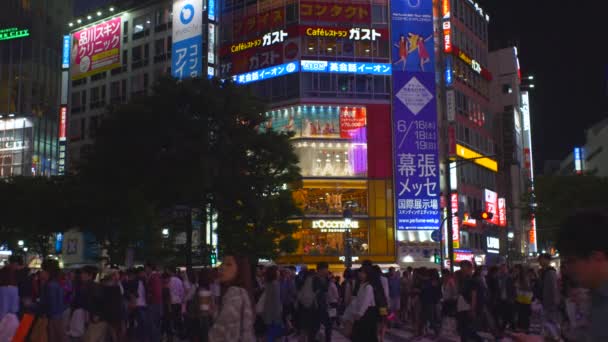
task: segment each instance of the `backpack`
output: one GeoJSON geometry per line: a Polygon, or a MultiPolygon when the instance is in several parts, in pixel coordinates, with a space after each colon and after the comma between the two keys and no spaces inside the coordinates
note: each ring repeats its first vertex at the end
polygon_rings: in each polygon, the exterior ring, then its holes
{"type": "Polygon", "coordinates": [[[308,309],[313,308],[317,306],[316,295],[313,288],[314,284],[313,283],[313,277],[309,275],[305,280],[303,285],[297,295],[298,303],[300,303],[303,307],[308,309]]]}

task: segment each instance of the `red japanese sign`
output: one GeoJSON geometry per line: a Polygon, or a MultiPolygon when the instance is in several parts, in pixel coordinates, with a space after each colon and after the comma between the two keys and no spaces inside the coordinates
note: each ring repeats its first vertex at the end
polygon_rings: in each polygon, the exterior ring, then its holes
{"type": "Polygon", "coordinates": [[[61,106],[60,108],[59,121],[59,140],[64,141],[66,140],[66,136],[67,118],[67,107],[65,106],[61,106]]]}
{"type": "Polygon", "coordinates": [[[235,18],[233,22],[233,36],[236,37],[256,35],[270,31],[277,28],[281,28],[285,26],[285,11],[283,6],[266,12],[241,18],[235,18]]]}
{"type": "Polygon", "coordinates": [[[84,29],[73,34],[71,53],[71,76],[72,80],[83,78],[110,69],[121,66],[121,18],[118,17],[84,29]]]}
{"type": "Polygon", "coordinates": [[[220,76],[223,77],[264,68],[298,59],[300,55],[299,50],[299,44],[297,40],[291,39],[282,44],[278,44],[263,48],[249,49],[234,54],[224,53],[221,57],[221,65],[220,76]]]}
{"type": "Polygon", "coordinates": [[[442,0],[442,14],[444,19],[446,19],[450,17],[450,10],[451,12],[450,4],[450,0],[442,0]]]}
{"type": "Polygon", "coordinates": [[[468,251],[461,250],[459,251],[454,251],[454,262],[471,261],[474,259],[474,256],[472,252],[468,251]]]}
{"type": "Polygon", "coordinates": [[[453,52],[452,51],[452,47],[451,30],[451,22],[449,21],[444,21],[443,24],[444,44],[443,43],[444,48],[444,52],[449,53],[453,52]]]}
{"type": "Polygon", "coordinates": [[[493,191],[486,189],[485,190],[485,211],[489,213],[492,213],[493,215],[492,219],[487,221],[495,225],[499,225],[499,217],[497,208],[498,206],[498,200],[497,193],[493,191]]]}
{"type": "Polygon", "coordinates": [[[366,141],[366,134],[365,130],[366,124],[366,107],[340,107],[339,117],[340,123],[340,137],[347,139],[353,139],[359,141],[366,141]]]}
{"type": "Polygon", "coordinates": [[[506,202],[505,198],[499,198],[498,201],[498,218],[499,226],[503,227],[507,227],[506,208],[506,202]]]}
{"type": "Polygon", "coordinates": [[[452,232],[453,248],[459,248],[460,246],[459,241],[460,235],[459,228],[458,205],[458,193],[452,193],[451,196],[451,200],[452,222],[452,232]]]}
{"type": "Polygon", "coordinates": [[[342,3],[314,1],[300,1],[300,20],[303,21],[339,22],[360,23],[371,23],[371,9],[369,4],[342,3]]]}

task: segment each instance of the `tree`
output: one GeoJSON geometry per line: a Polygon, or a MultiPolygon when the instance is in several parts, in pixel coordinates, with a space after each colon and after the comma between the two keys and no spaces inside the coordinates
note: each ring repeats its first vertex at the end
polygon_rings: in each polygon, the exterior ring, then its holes
{"type": "MultiPolygon", "coordinates": [[[[537,233],[539,246],[550,247],[555,240],[557,230],[561,222],[569,215],[577,210],[588,208],[608,207],[608,179],[589,175],[578,175],[576,176],[540,176],[535,179],[535,184],[534,199],[537,205],[536,208],[526,207],[523,213],[525,217],[529,217],[534,212],[537,222],[537,233]]],[[[533,203],[532,194],[528,193],[524,199],[525,203],[533,203]]]]}
{"type": "Polygon", "coordinates": [[[128,104],[112,108],[103,121],[91,150],[80,165],[78,176],[82,182],[93,212],[88,212],[83,227],[92,231],[113,250],[123,250],[129,246],[148,253],[157,248],[161,239],[161,225],[172,225],[172,231],[184,231],[187,238],[183,262],[190,264],[192,256],[192,246],[199,247],[198,241],[191,242],[192,226],[171,215],[175,208],[196,208],[216,212],[218,216],[220,241],[224,249],[246,251],[255,255],[273,256],[280,252],[280,247],[294,246],[289,241],[293,228],[286,220],[296,212],[287,184],[297,184],[300,178],[297,159],[287,135],[259,129],[264,120],[264,105],[251,96],[245,89],[230,82],[198,79],[182,81],[163,79],[154,88],[152,95],[135,98],[128,104]]]}
{"type": "Polygon", "coordinates": [[[18,240],[23,240],[28,248],[32,251],[44,255],[48,254],[49,250],[48,244],[50,236],[54,233],[65,231],[74,223],[74,218],[70,213],[71,201],[74,188],[69,179],[62,177],[26,177],[18,176],[0,180],[0,215],[2,219],[0,225],[0,242],[8,245],[10,249],[16,250],[18,240]]]}

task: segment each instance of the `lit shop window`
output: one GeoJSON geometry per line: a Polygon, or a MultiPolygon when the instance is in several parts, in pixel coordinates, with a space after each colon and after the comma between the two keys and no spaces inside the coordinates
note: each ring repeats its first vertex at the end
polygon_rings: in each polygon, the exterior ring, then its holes
{"type": "Polygon", "coordinates": [[[293,193],[294,202],[303,212],[305,216],[336,216],[341,218],[343,214],[344,208],[349,207],[351,211],[354,215],[366,215],[368,211],[367,202],[368,192],[366,188],[303,188],[298,190],[293,193]]]}
{"type": "Polygon", "coordinates": [[[308,140],[295,142],[294,147],[299,158],[302,177],[348,177],[357,178],[366,177],[367,173],[367,144],[356,142],[339,140],[331,141],[323,141],[308,140]]]}
{"type": "Polygon", "coordinates": [[[263,124],[262,129],[294,133],[294,138],[346,139],[361,143],[366,142],[366,126],[367,114],[366,107],[350,106],[304,105],[278,109],[266,113],[267,121],[263,124]]]}
{"type": "MultiPolygon", "coordinates": [[[[297,237],[300,242],[298,250],[299,254],[314,256],[344,256],[344,246],[345,238],[344,234],[345,228],[340,228],[344,224],[339,220],[329,220],[304,220],[301,228],[298,232],[297,237]]],[[[351,232],[352,241],[352,251],[353,255],[365,255],[369,254],[368,231],[369,233],[367,220],[353,220],[349,228],[351,232]]]]}

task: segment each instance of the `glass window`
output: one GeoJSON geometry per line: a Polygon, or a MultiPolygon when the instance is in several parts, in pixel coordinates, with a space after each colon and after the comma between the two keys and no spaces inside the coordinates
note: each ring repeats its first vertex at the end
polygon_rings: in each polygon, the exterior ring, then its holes
{"type": "Polygon", "coordinates": [[[133,24],[133,33],[136,34],[144,31],[149,29],[151,25],[151,16],[150,14],[146,14],[141,16],[134,19],[133,24]]]}
{"type": "Polygon", "coordinates": [[[386,23],[387,21],[387,7],[388,6],[384,5],[373,4],[372,7],[372,23],[386,23]]]}
{"type": "Polygon", "coordinates": [[[299,160],[299,164],[303,177],[365,177],[367,174],[367,144],[363,142],[357,143],[350,141],[316,141],[301,141],[294,144],[299,160]]]}
{"type": "MultiPolygon", "coordinates": [[[[341,225],[341,220],[335,220],[327,219],[325,220],[304,220],[301,229],[298,230],[296,237],[300,243],[296,254],[315,256],[344,256],[344,245],[345,239],[344,228],[319,228],[322,227],[337,227],[341,225]]],[[[352,243],[352,254],[355,256],[369,255],[369,226],[367,220],[353,220],[352,226],[357,228],[350,228],[352,243]]]]}
{"type": "Polygon", "coordinates": [[[368,193],[366,188],[338,188],[332,187],[330,188],[305,188],[297,190],[293,193],[294,201],[301,209],[305,215],[338,215],[341,219],[344,209],[348,206],[354,215],[367,215],[367,199],[368,193]]]}

